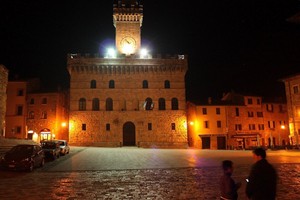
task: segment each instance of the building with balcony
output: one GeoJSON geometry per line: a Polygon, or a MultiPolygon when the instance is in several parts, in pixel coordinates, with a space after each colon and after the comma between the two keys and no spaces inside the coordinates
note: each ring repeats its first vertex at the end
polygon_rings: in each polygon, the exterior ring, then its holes
{"type": "Polygon", "coordinates": [[[191,147],[206,149],[250,149],[259,146],[272,147],[284,147],[289,145],[289,129],[286,125],[288,118],[288,116],[285,103],[272,102],[263,102],[262,97],[250,95],[242,95],[231,92],[224,95],[222,99],[217,101],[210,101],[206,104],[197,105],[191,102],[187,102],[188,130],[189,143],[191,147]]]}

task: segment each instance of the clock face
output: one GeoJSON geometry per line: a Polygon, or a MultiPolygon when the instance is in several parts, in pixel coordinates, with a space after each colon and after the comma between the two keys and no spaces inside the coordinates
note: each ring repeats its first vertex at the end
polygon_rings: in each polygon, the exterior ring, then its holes
{"type": "Polygon", "coordinates": [[[135,52],[136,48],[136,40],[135,42],[134,38],[130,37],[126,36],[128,37],[125,37],[122,39],[120,44],[122,53],[127,54],[125,55],[133,54],[135,52]]]}

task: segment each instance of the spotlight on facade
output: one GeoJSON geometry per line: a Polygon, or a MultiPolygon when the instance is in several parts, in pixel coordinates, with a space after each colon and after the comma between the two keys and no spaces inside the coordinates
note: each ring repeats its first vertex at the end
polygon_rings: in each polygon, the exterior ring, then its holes
{"type": "Polygon", "coordinates": [[[116,58],[116,53],[115,49],[111,48],[107,49],[107,50],[105,58],[116,58]]]}
{"type": "Polygon", "coordinates": [[[148,58],[149,54],[147,49],[141,49],[140,52],[140,58],[148,58]]]}

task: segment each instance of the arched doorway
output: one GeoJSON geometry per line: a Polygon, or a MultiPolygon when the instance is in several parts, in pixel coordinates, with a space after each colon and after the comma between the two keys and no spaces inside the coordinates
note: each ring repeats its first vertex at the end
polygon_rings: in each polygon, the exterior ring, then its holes
{"type": "Polygon", "coordinates": [[[135,125],[131,122],[126,122],[123,126],[123,146],[134,146],[136,145],[135,134],[135,125]]]}

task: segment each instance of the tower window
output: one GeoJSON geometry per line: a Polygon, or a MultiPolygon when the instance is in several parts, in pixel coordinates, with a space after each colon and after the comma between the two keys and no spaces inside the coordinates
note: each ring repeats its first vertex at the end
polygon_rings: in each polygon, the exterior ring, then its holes
{"type": "Polygon", "coordinates": [[[165,80],[164,85],[165,88],[170,88],[170,81],[169,80],[165,80]]]}
{"type": "Polygon", "coordinates": [[[164,98],[160,98],[159,101],[159,110],[165,110],[166,109],[165,106],[165,99],[164,98]]]}
{"type": "Polygon", "coordinates": [[[176,128],[175,123],[171,123],[171,128],[172,130],[176,130],[176,128]]]}
{"type": "Polygon", "coordinates": [[[90,84],[90,88],[96,88],[96,80],[92,80],[90,84]]]}
{"type": "Polygon", "coordinates": [[[149,131],[152,130],[152,123],[148,123],[148,129],[149,131]]]}
{"type": "Polygon", "coordinates": [[[85,132],[86,128],[86,124],[82,124],[82,130],[84,130],[85,132]]]}
{"type": "Polygon", "coordinates": [[[172,105],[172,110],[178,110],[178,99],[176,98],[172,98],[172,102],[171,100],[172,104],[171,107],[172,105]]]}
{"type": "Polygon", "coordinates": [[[106,131],[110,131],[110,124],[108,122],[106,125],[106,131]]]}
{"type": "Polygon", "coordinates": [[[83,98],[82,97],[79,101],[79,110],[82,111],[86,110],[86,100],[83,98]]]}
{"type": "Polygon", "coordinates": [[[115,84],[114,80],[110,80],[109,83],[109,88],[115,88],[115,84]]]}
{"type": "Polygon", "coordinates": [[[143,89],[144,88],[148,88],[148,81],[146,80],[144,80],[142,84],[143,89]]]}
{"type": "Polygon", "coordinates": [[[94,111],[98,111],[99,109],[99,99],[98,98],[94,98],[92,102],[92,110],[94,111]]]}
{"type": "Polygon", "coordinates": [[[151,98],[148,97],[145,101],[143,107],[144,105],[144,110],[153,110],[154,105],[151,98]]]}
{"type": "Polygon", "coordinates": [[[111,98],[107,98],[106,101],[106,111],[112,111],[113,109],[113,100],[111,98]]]}

